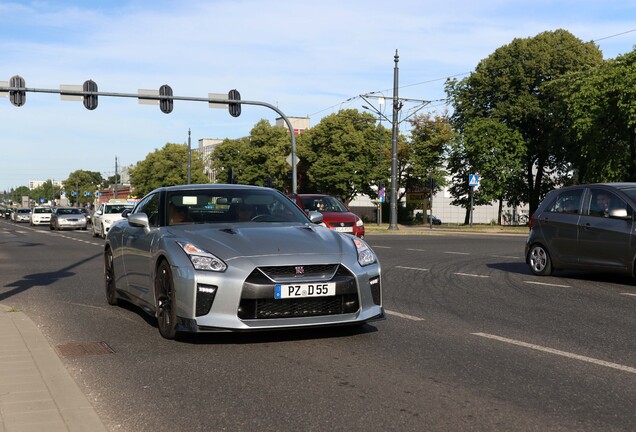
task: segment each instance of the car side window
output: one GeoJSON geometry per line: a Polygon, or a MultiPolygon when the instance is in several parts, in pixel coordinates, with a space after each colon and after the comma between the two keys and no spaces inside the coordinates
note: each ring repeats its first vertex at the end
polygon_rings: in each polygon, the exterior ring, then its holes
{"type": "Polygon", "coordinates": [[[573,214],[579,214],[581,205],[581,198],[583,193],[583,189],[577,189],[561,192],[548,208],[546,208],[546,211],[551,212],[573,214]]]}
{"type": "Polygon", "coordinates": [[[626,211],[627,216],[631,217],[633,211],[630,205],[629,205],[623,200],[615,194],[609,191],[602,189],[591,189],[591,197],[587,211],[587,214],[591,216],[602,217],[609,217],[612,210],[617,210],[621,209],[626,211]]]}
{"type": "Polygon", "coordinates": [[[151,226],[157,226],[159,219],[159,194],[155,193],[143,199],[137,206],[134,211],[134,213],[145,213],[148,217],[150,227],[151,226]]]}

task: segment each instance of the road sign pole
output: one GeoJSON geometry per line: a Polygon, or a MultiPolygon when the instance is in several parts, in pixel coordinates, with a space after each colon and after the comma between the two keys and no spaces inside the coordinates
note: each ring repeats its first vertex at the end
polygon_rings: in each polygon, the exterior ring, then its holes
{"type": "Polygon", "coordinates": [[[473,221],[473,215],[474,199],[474,195],[473,190],[474,192],[474,186],[470,186],[470,224],[469,224],[472,229],[473,221]]]}

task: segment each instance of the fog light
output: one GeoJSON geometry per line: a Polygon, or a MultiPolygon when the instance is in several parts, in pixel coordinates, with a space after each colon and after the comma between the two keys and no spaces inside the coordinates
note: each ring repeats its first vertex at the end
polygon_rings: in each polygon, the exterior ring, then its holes
{"type": "Polygon", "coordinates": [[[197,286],[196,305],[196,310],[195,312],[196,316],[200,316],[208,314],[210,310],[214,300],[217,290],[218,286],[198,284],[197,286]]]}
{"type": "Polygon", "coordinates": [[[374,277],[369,279],[369,285],[371,289],[372,296],[374,304],[376,305],[380,305],[383,303],[382,302],[380,277],[376,276],[374,277]]]}

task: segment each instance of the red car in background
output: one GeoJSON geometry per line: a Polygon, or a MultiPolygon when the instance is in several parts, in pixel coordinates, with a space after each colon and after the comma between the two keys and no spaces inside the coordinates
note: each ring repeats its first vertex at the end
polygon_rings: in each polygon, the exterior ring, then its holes
{"type": "Polygon", "coordinates": [[[365,229],[362,219],[353,213],[338,199],[332,196],[323,194],[293,194],[289,196],[300,208],[306,212],[311,211],[319,211],[323,216],[323,223],[329,228],[336,231],[353,235],[364,239],[365,229]]]}

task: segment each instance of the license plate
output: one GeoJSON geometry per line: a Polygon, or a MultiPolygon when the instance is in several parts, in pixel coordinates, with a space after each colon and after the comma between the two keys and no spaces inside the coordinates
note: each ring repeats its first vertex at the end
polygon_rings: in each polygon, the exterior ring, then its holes
{"type": "Polygon", "coordinates": [[[353,232],[353,228],[351,227],[334,227],[334,230],[338,232],[353,232]]]}
{"type": "Polygon", "coordinates": [[[287,284],[275,285],[275,299],[296,298],[316,297],[327,296],[334,296],[336,291],[336,283],[313,283],[311,284],[287,284]]]}

